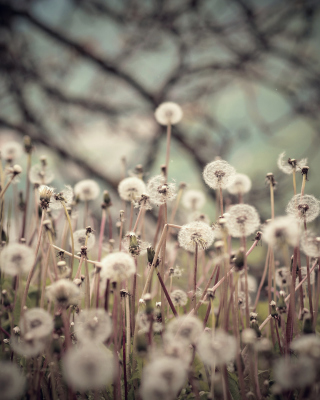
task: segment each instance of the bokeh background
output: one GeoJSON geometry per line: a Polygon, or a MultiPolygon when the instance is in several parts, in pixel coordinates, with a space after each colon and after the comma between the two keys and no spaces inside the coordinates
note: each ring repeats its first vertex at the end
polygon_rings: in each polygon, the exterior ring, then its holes
{"type": "MultiPolygon", "coordinates": [[[[109,190],[116,205],[116,189],[120,179],[138,164],[144,165],[146,180],[158,172],[165,159],[165,128],[157,124],[152,113],[162,101],[176,101],[184,110],[183,122],[174,127],[169,174],[178,184],[183,180],[191,188],[204,189],[209,197],[205,212],[215,221],[214,192],[205,186],[201,176],[203,167],[218,156],[228,161],[240,172],[248,174],[253,182],[253,188],[245,201],[256,206],[263,220],[270,217],[269,190],[265,182],[266,173],[273,172],[278,183],[276,194],[276,214],[282,214],[293,193],[291,177],[283,174],[276,166],[277,155],[285,150],[289,158],[308,157],[310,169],[306,192],[319,197],[320,57],[320,1],[302,0],[254,0],[24,0],[0,0],[0,62],[1,67],[0,90],[0,144],[30,135],[36,147],[32,163],[38,163],[40,155],[47,154],[49,165],[55,169],[55,188],[64,183],[74,185],[79,179],[90,178],[98,181],[102,189],[109,190]]],[[[20,162],[24,169],[26,161],[24,157],[20,162]]],[[[118,216],[119,206],[112,211],[118,216]]],[[[302,179],[298,175],[298,187],[302,179]]],[[[98,201],[95,210],[99,213],[98,201]]]]}

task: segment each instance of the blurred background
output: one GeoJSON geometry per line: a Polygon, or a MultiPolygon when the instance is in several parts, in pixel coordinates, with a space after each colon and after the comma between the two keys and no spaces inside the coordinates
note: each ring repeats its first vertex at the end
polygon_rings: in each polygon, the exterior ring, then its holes
{"type": "MultiPolygon", "coordinates": [[[[65,183],[73,185],[81,179],[90,178],[98,181],[102,189],[108,189],[115,201],[117,184],[126,171],[133,170],[138,163],[144,166],[146,180],[158,172],[165,159],[166,129],[157,124],[152,113],[162,101],[174,101],[180,104],[184,113],[183,121],[174,127],[169,174],[178,184],[183,180],[191,188],[204,190],[212,200],[216,194],[205,186],[201,175],[204,166],[218,156],[228,161],[240,172],[249,174],[254,186],[245,201],[256,206],[263,220],[270,217],[269,190],[265,182],[266,173],[273,172],[278,183],[276,194],[276,214],[283,214],[285,206],[292,196],[292,178],[278,170],[276,163],[279,153],[286,151],[287,157],[296,158],[308,157],[310,169],[306,192],[320,197],[319,179],[320,71],[320,2],[309,0],[254,0],[7,0],[0,0],[0,62],[1,67],[0,90],[0,146],[11,140],[22,141],[23,135],[30,135],[36,147],[32,163],[38,163],[40,155],[47,154],[49,164],[55,171],[55,188],[65,183]]],[[[216,219],[213,204],[209,202],[206,209],[212,221],[216,219]]],[[[17,160],[25,170],[26,159],[17,160]]],[[[297,181],[300,188],[300,173],[297,181]]]]}

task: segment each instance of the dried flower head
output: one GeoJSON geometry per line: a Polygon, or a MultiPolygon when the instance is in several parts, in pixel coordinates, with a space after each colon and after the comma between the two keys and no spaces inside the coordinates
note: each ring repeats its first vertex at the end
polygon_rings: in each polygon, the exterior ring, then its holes
{"type": "Polygon", "coordinates": [[[54,325],[52,316],[48,312],[41,308],[32,308],[23,313],[23,315],[20,319],[20,324],[19,322],[21,333],[26,340],[33,339],[41,339],[45,338],[51,334],[53,330],[54,325]]]}
{"type": "Polygon", "coordinates": [[[221,330],[217,330],[213,335],[211,332],[204,332],[201,336],[197,346],[198,351],[201,358],[204,363],[209,366],[216,365],[220,366],[225,365],[235,359],[237,347],[236,341],[234,337],[221,330]]]}
{"type": "Polygon", "coordinates": [[[25,377],[21,374],[20,370],[16,365],[11,362],[7,361],[0,361],[0,385],[1,391],[0,396],[1,400],[13,400],[17,399],[22,398],[25,391],[26,381],[25,377]]]}
{"type": "Polygon", "coordinates": [[[123,200],[128,201],[135,201],[146,191],[146,187],[144,182],[140,179],[136,177],[129,177],[120,181],[118,188],[119,195],[123,200]]]}
{"type": "Polygon", "coordinates": [[[234,181],[227,188],[227,189],[230,194],[237,195],[246,193],[250,191],[252,184],[251,179],[245,174],[240,173],[236,173],[234,181]]]}
{"type": "Polygon", "coordinates": [[[78,340],[84,343],[88,342],[92,344],[102,343],[109,338],[112,332],[112,324],[111,319],[108,314],[104,309],[88,309],[82,311],[79,315],[75,321],[75,326],[74,331],[78,340]]]}
{"type": "Polygon", "coordinates": [[[245,204],[239,204],[230,207],[228,211],[229,216],[226,220],[226,225],[231,236],[236,237],[248,236],[256,231],[260,224],[260,220],[259,215],[256,209],[252,206],[245,204]]]}
{"type": "Polygon", "coordinates": [[[311,231],[307,231],[302,237],[301,242],[301,248],[306,255],[310,257],[319,257],[320,255],[320,237],[315,235],[315,233],[311,231]]]}
{"type": "Polygon", "coordinates": [[[302,357],[297,359],[286,357],[278,360],[274,366],[274,376],[277,383],[281,388],[283,390],[291,390],[299,388],[303,388],[311,384],[315,380],[316,376],[316,372],[314,367],[314,363],[309,359],[305,357],[302,357]]]}
{"type": "Polygon", "coordinates": [[[170,340],[173,337],[175,337],[175,340],[183,342],[187,344],[195,344],[202,332],[203,328],[202,322],[194,316],[188,315],[183,316],[179,317],[172,321],[168,326],[165,332],[165,336],[170,340]]]}
{"type": "Polygon", "coordinates": [[[189,210],[195,211],[201,209],[204,205],[206,201],[206,198],[203,192],[198,190],[187,190],[184,194],[182,199],[182,203],[185,208],[189,210]]]}
{"type": "Polygon", "coordinates": [[[148,249],[151,245],[147,242],[143,242],[137,235],[135,232],[127,232],[122,241],[123,250],[127,251],[128,252],[133,256],[140,256],[145,255],[148,249]]]}
{"type": "Polygon", "coordinates": [[[186,305],[188,301],[188,299],[187,294],[183,291],[178,289],[171,292],[170,296],[174,305],[175,306],[182,307],[186,305]]]}
{"type": "Polygon", "coordinates": [[[63,374],[66,381],[74,390],[85,391],[92,389],[95,390],[102,389],[111,382],[114,376],[114,361],[112,353],[105,346],[93,346],[87,343],[86,346],[76,347],[68,350],[62,360],[63,374]]]}
{"type": "Polygon", "coordinates": [[[130,278],[132,275],[136,273],[136,269],[134,259],[128,254],[121,252],[117,252],[108,255],[101,260],[102,268],[100,274],[102,278],[106,279],[110,279],[112,281],[117,282],[121,282],[126,279],[130,278]]]}
{"type": "Polygon", "coordinates": [[[203,176],[204,180],[208,186],[214,189],[219,189],[217,188],[225,189],[234,182],[236,174],[236,170],[230,164],[223,160],[217,160],[207,164],[203,172],[203,176]]]}
{"type": "Polygon", "coordinates": [[[180,122],[182,118],[183,114],[181,107],[176,103],[172,102],[165,102],[161,104],[160,104],[155,111],[155,117],[158,123],[162,125],[174,125],[180,122]]]}
{"type": "Polygon", "coordinates": [[[176,197],[175,184],[173,183],[167,183],[165,177],[162,175],[157,175],[149,180],[147,187],[147,191],[149,194],[151,202],[157,205],[161,205],[171,201],[176,197]]]}
{"type": "Polygon", "coordinates": [[[84,180],[80,181],[75,185],[74,190],[75,196],[81,201],[87,201],[96,199],[99,195],[100,192],[100,188],[98,184],[93,180],[87,179],[89,180],[84,180]]]}
{"type": "Polygon", "coordinates": [[[46,294],[48,299],[54,303],[57,303],[61,307],[67,308],[70,305],[77,305],[81,297],[81,293],[79,287],[74,283],[66,279],[60,279],[51,285],[46,288],[46,294]]]}
{"type": "Polygon", "coordinates": [[[199,250],[204,250],[208,248],[212,243],[214,239],[214,235],[213,231],[210,226],[203,222],[196,221],[185,225],[183,225],[179,232],[178,237],[179,245],[188,251],[194,252],[197,246],[199,250]]]}
{"type": "Polygon", "coordinates": [[[310,195],[306,195],[302,196],[299,194],[293,197],[288,204],[286,210],[287,214],[288,214],[294,218],[298,219],[300,221],[310,222],[314,220],[318,216],[320,212],[320,202],[314,196],[310,195]]]}
{"type": "Polygon", "coordinates": [[[274,246],[280,248],[285,245],[295,246],[299,243],[300,231],[299,225],[296,222],[291,216],[287,216],[283,217],[278,217],[271,221],[266,224],[263,228],[263,238],[269,245],[274,246]]]}
{"type": "Polygon", "coordinates": [[[54,193],[51,198],[50,205],[50,209],[59,209],[63,208],[62,202],[66,207],[70,207],[72,203],[73,199],[73,190],[71,186],[67,185],[65,185],[65,189],[62,191],[58,193],[54,193]]]}
{"type": "Polygon", "coordinates": [[[31,167],[29,174],[29,179],[31,183],[36,184],[42,185],[46,185],[50,184],[53,180],[54,178],[54,174],[52,170],[46,166],[44,166],[41,164],[36,164],[31,167]]]}
{"type": "Polygon", "coordinates": [[[50,205],[51,199],[54,193],[54,188],[45,185],[41,185],[39,188],[39,192],[40,206],[42,209],[48,209],[50,205]]]}
{"type": "MultiPolygon", "coordinates": [[[[88,238],[86,229],[81,229],[76,231],[75,231],[73,235],[74,237],[74,243],[75,251],[80,251],[82,246],[86,246],[87,247],[87,251],[89,251],[94,247],[95,241],[95,235],[92,233],[88,234],[88,238]]],[[[70,240],[70,246],[71,244],[71,238],[70,240]]]]}
{"type": "Polygon", "coordinates": [[[298,169],[300,169],[304,166],[307,165],[307,158],[304,158],[300,160],[293,159],[289,158],[287,160],[286,155],[286,154],[287,153],[283,152],[279,155],[278,159],[277,164],[280,170],[286,174],[291,174],[298,169]]]}
{"type": "Polygon", "coordinates": [[[23,244],[11,243],[4,248],[1,252],[0,257],[0,267],[3,272],[9,275],[14,276],[21,274],[27,274],[32,267],[35,259],[34,250],[27,246],[23,244]]]}
{"type": "Polygon", "coordinates": [[[150,202],[150,196],[146,193],[142,193],[140,197],[134,202],[134,207],[137,208],[141,209],[150,210],[152,209],[152,206],[150,202]]]}

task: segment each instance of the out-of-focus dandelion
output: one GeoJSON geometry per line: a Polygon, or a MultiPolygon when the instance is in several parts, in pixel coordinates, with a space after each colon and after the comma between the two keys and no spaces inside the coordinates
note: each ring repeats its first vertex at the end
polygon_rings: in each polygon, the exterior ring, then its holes
{"type": "Polygon", "coordinates": [[[161,104],[160,104],[155,111],[155,117],[158,123],[165,126],[170,125],[174,125],[180,122],[182,118],[183,114],[181,107],[176,103],[172,102],[165,102],[161,104]]]}
{"type": "Polygon", "coordinates": [[[23,149],[22,145],[18,142],[12,141],[11,141],[4,143],[1,147],[1,155],[3,159],[7,162],[11,163],[21,157],[23,153],[23,149]]]}
{"type": "Polygon", "coordinates": [[[100,193],[100,189],[99,185],[93,180],[89,179],[88,180],[84,180],[80,181],[75,185],[74,190],[75,195],[80,201],[84,201],[84,202],[96,199],[100,193]]]}
{"type": "Polygon", "coordinates": [[[182,307],[186,305],[188,300],[187,294],[182,290],[178,289],[170,293],[170,296],[174,305],[175,306],[182,307]]]}
{"type": "Polygon", "coordinates": [[[146,192],[146,186],[144,182],[140,179],[136,177],[129,177],[120,181],[118,188],[119,195],[123,200],[128,201],[136,201],[142,194],[142,193],[146,192]]]}
{"type": "Polygon", "coordinates": [[[0,361],[0,384],[1,392],[0,396],[1,400],[13,400],[17,399],[22,398],[25,391],[26,383],[26,379],[21,373],[19,368],[11,362],[7,361],[0,361]]]}
{"type": "Polygon", "coordinates": [[[306,255],[310,257],[319,257],[320,253],[320,237],[315,235],[315,233],[311,231],[309,231],[304,233],[301,240],[301,248],[306,255]]]}
{"type": "Polygon", "coordinates": [[[283,391],[290,390],[307,387],[309,385],[315,380],[316,376],[316,372],[314,367],[314,363],[309,358],[303,357],[296,359],[285,357],[287,358],[282,358],[277,361],[274,366],[274,377],[277,383],[283,391]]]}
{"type": "Polygon", "coordinates": [[[164,334],[169,337],[175,337],[175,340],[190,344],[195,344],[202,332],[203,328],[201,321],[197,317],[185,315],[178,318],[169,323],[164,334]]]}
{"type": "Polygon", "coordinates": [[[228,211],[228,217],[226,220],[226,225],[231,236],[236,237],[248,236],[256,231],[260,224],[260,220],[259,215],[256,209],[252,206],[245,204],[239,204],[230,207],[228,211]]]}
{"type": "Polygon", "coordinates": [[[234,181],[227,188],[227,189],[230,194],[237,195],[242,195],[250,191],[252,185],[251,180],[246,174],[238,173],[237,174],[236,172],[234,181]]]}
{"type": "Polygon", "coordinates": [[[48,299],[59,306],[65,308],[71,305],[77,305],[81,297],[81,293],[79,287],[74,283],[66,279],[60,279],[51,285],[46,288],[46,294],[48,299]]]}
{"type": "Polygon", "coordinates": [[[263,228],[263,238],[269,245],[274,246],[280,248],[285,245],[296,246],[299,242],[300,234],[300,230],[299,226],[295,220],[290,216],[286,216],[284,217],[278,217],[271,221],[266,224],[263,228]]]}
{"type": "Polygon", "coordinates": [[[94,247],[95,243],[95,235],[91,232],[88,236],[87,234],[87,230],[85,229],[82,229],[75,231],[73,235],[74,237],[74,241],[75,251],[80,251],[81,247],[85,246],[87,247],[87,251],[89,251],[94,247]]]}
{"type": "Polygon", "coordinates": [[[290,285],[291,281],[291,273],[289,268],[287,267],[280,267],[282,268],[277,268],[275,271],[275,277],[276,285],[282,289],[287,287],[290,285]]]}
{"type": "Polygon", "coordinates": [[[189,210],[195,211],[201,209],[204,205],[206,201],[206,200],[205,196],[203,192],[198,190],[187,190],[184,194],[182,198],[182,203],[185,208],[189,210]]]}
{"type": "Polygon", "coordinates": [[[34,184],[43,185],[47,185],[51,183],[52,182],[54,178],[54,174],[52,170],[46,166],[44,166],[41,164],[35,164],[30,168],[29,177],[30,182],[34,184]]]}
{"type": "Polygon", "coordinates": [[[16,243],[11,243],[4,248],[1,252],[0,257],[0,267],[3,272],[9,275],[14,276],[22,274],[27,274],[31,269],[33,265],[34,261],[34,251],[29,247],[25,245],[16,243]]]}
{"type": "Polygon", "coordinates": [[[121,252],[117,252],[108,255],[101,260],[102,268],[100,274],[103,279],[109,279],[113,282],[121,282],[131,277],[136,271],[135,263],[133,258],[128,254],[121,252]]]}
{"type": "Polygon", "coordinates": [[[46,337],[52,333],[54,325],[52,316],[48,312],[41,308],[33,308],[26,311],[21,318],[19,323],[21,332],[25,339],[41,339],[46,337]]]}
{"type": "Polygon", "coordinates": [[[104,309],[91,309],[89,310],[84,310],[80,313],[75,322],[75,326],[74,331],[78,340],[84,343],[88,343],[93,344],[102,343],[109,338],[112,332],[112,323],[111,319],[108,314],[104,309]]]}

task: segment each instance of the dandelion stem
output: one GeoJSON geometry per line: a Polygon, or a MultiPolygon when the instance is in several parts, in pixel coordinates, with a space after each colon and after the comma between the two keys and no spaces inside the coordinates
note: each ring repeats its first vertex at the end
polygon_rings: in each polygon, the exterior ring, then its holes
{"type": "Polygon", "coordinates": [[[102,209],[102,218],[100,228],[99,242],[98,255],[98,261],[101,261],[102,247],[103,240],[105,227],[106,221],[106,209],[102,209]]]}
{"type": "Polygon", "coordinates": [[[23,218],[21,234],[21,238],[24,238],[25,236],[26,221],[27,217],[27,212],[30,194],[30,185],[29,174],[31,166],[31,158],[32,154],[33,153],[29,152],[27,157],[27,161],[26,180],[26,193],[24,210],[23,214],[23,218]]]}
{"type": "Polygon", "coordinates": [[[133,230],[133,232],[136,232],[138,226],[139,220],[141,216],[143,208],[144,207],[140,207],[140,208],[135,224],[133,230]]]}
{"type": "Polygon", "coordinates": [[[133,202],[131,202],[130,213],[129,229],[130,232],[132,228],[133,218],[134,206],[133,202]]]}
{"type": "Polygon", "coordinates": [[[270,253],[270,246],[268,246],[268,249],[266,257],[264,269],[262,277],[260,283],[257,293],[256,299],[254,305],[253,311],[255,311],[257,307],[259,300],[261,292],[265,279],[268,268],[270,253]]]}
{"type": "Polygon", "coordinates": [[[11,183],[12,182],[16,175],[14,174],[13,174],[2,191],[0,193],[0,200],[2,199],[5,193],[9,187],[11,183]]]}
{"type": "Polygon", "coordinates": [[[170,152],[171,134],[172,128],[171,123],[168,123],[167,128],[167,135],[166,152],[166,160],[165,167],[166,165],[165,172],[165,179],[167,183],[168,173],[168,169],[170,156],[170,152]]]}
{"type": "Polygon", "coordinates": [[[72,275],[73,268],[74,262],[74,239],[72,225],[70,217],[68,211],[64,202],[62,200],[61,202],[62,206],[63,206],[68,223],[69,227],[71,242],[71,249],[72,247],[71,254],[71,277],[72,275]]]}
{"type": "Polygon", "coordinates": [[[294,167],[293,172],[293,183],[294,195],[298,194],[297,193],[296,184],[296,171],[294,167]]]}
{"type": "Polygon", "coordinates": [[[220,207],[220,211],[222,217],[223,214],[223,195],[221,186],[219,186],[219,191],[220,207]]]}
{"type": "Polygon", "coordinates": [[[121,296],[122,310],[122,339],[123,361],[123,374],[124,380],[125,400],[129,399],[128,398],[128,394],[127,375],[127,367],[126,346],[126,326],[125,313],[126,315],[125,307],[126,309],[125,303],[126,299],[125,301],[126,294],[125,294],[121,296]]]}
{"type": "MultiPolygon", "coordinates": [[[[178,318],[178,314],[173,304],[169,294],[168,293],[164,283],[159,272],[160,271],[157,271],[157,275],[159,279],[160,284],[166,297],[172,311],[176,318],[177,316],[178,318]]],[[[163,317],[164,319],[164,316],[163,317]]]]}
{"type": "Polygon", "coordinates": [[[195,243],[195,248],[194,265],[194,270],[193,287],[193,299],[192,304],[193,302],[193,307],[195,310],[196,306],[196,299],[197,281],[197,275],[198,257],[198,243],[195,243]]]}

